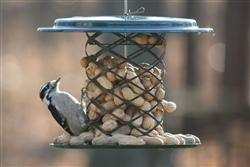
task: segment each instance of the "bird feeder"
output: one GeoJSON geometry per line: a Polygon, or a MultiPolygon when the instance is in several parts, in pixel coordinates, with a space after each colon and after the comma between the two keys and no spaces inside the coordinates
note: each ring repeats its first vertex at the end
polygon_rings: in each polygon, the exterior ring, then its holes
{"type": "Polygon", "coordinates": [[[201,144],[197,136],[191,135],[174,135],[163,131],[163,116],[164,112],[173,112],[176,108],[175,103],[164,99],[165,94],[163,80],[165,73],[164,57],[167,42],[165,39],[165,33],[208,33],[213,32],[213,28],[199,28],[195,20],[191,19],[148,16],[136,15],[134,14],[143,13],[145,9],[142,7],[133,13],[127,10],[127,5],[125,2],[124,15],[112,16],[77,17],[56,19],[53,27],[37,28],[41,32],[81,32],[85,33],[87,37],[87,41],[85,45],[85,55],[81,61],[81,65],[85,68],[88,79],[84,82],[82,92],[82,100],[87,106],[89,122],[89,126],[93,128],[97,139],[89,144],[79,144],[75,145],[65,144],[51,144],[51,146],[58,148],[79,148],[83,149],[100,148],[156,148],[160,149],[171,148],[190,148],[199,146],[201,144]],[[122,137],[127,136],[132,136],[124,139],[129,141],[137,138],[139,144],[134,144],[130,142],[115,143],[115,139],[112,140],[113,135],[119,137],[120,132],[122,137]],[[179,142],[170,141],[170,143],[164,142],[164,137],[170,137],[176,138],[179,142]],[[105,142],[100,143],[102,135],[106,136],[105,142]],[[156,144],[152,143],[154,136],[162,136],[155,140],[156,144]],[[95,50],[95,53],[90,53],[91,50],[95,50]],[[192,142],[188,141],[192,137],[192,142]]]}

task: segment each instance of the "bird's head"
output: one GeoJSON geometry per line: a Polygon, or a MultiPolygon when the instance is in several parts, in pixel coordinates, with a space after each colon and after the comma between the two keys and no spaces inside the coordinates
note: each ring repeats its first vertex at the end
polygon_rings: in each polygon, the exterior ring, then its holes
{"type": "Polygon", "coordinates": [[[48,105],[49,105],[50,101],[49,103],[49,98],[51,97],[54,92],[59,91],[60,78],[56,79],[58,80],[53,80],[47,83],[46,83],[41,87],[39,95],[41,100],[48,105]]]}

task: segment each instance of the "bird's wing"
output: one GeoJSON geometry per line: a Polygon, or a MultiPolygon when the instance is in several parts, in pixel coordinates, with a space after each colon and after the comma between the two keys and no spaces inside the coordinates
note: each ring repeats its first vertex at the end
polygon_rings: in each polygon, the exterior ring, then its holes
{"type": "Polygon", "coordinates": [[[68,125],[66,118],[64,117],[60,114],[58,112],[54,106],[50,104],[51,105],[48,105],[49,110],[50,110],[52,115],[59,125],[67,132],[71,135],[73,135],[73,134],[68,125]]]}
{"type": "Polygon", "coordinates": [[[85,104],[78,104],[78,108],[77,106],[78,110],[78,112],[77,112],[79,119],[80,122],[82,127],[85,129],[87,128],[87,124],[89,121],[89,120],[86,113],[86,108],[85,104]]]}

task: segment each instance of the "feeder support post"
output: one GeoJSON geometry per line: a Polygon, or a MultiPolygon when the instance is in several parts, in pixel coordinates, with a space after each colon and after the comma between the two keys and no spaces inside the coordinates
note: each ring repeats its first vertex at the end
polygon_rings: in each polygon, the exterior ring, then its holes
{"type": "Polygon", "coordinates": [[[126,0],[124,0],[124,14],[125,16],[128,12],[128,1],[126,0]]]}

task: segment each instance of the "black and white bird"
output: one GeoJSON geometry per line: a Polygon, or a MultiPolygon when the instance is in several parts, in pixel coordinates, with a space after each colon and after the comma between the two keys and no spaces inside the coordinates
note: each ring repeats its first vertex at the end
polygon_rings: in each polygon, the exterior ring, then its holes
{"type": "Polygon", "coordinates": [[[67,132],[71,135],[73,135],[77,136],[88,129],[88,119],[86,115],[86,107],[85,105],[78,102],[78,100],[68,93],[63,91],[59,91],[60,78],[56,80],[53,80],[43,85],[41,89],[40,90],[40,97],[43,102],[48,105],[48,109],[49,109],[52,115],[59,125],[67,132]]]}

